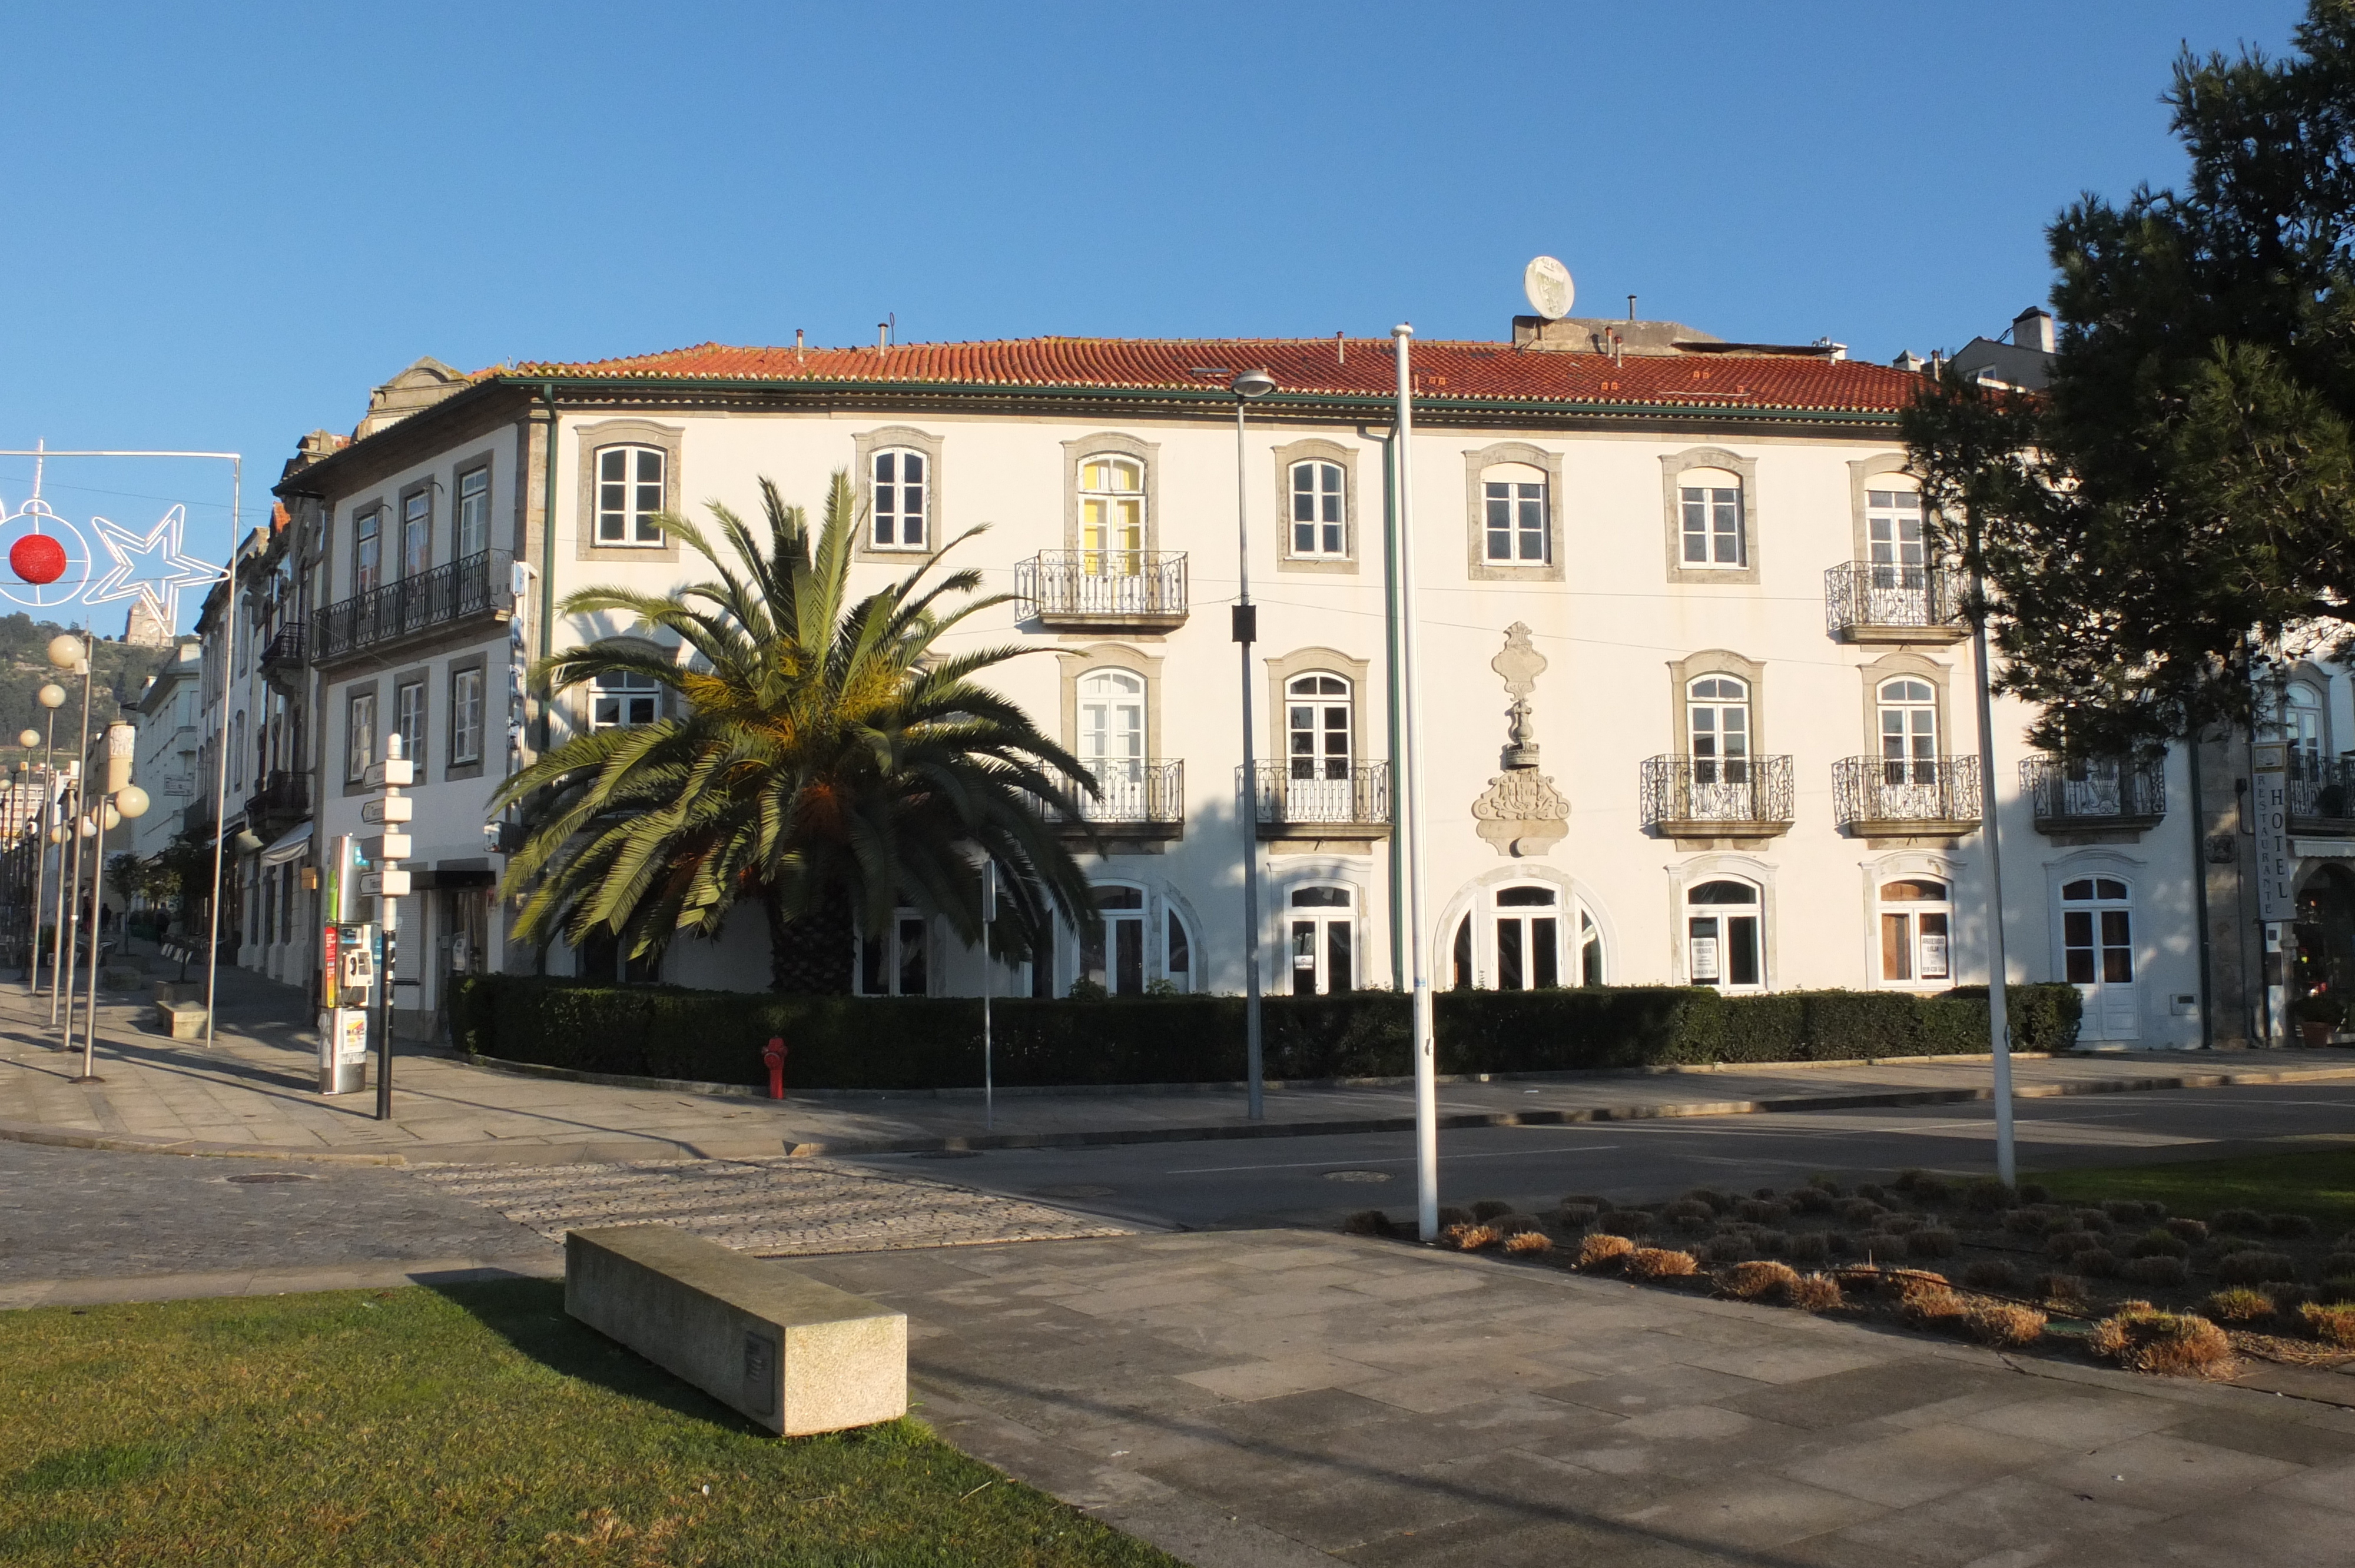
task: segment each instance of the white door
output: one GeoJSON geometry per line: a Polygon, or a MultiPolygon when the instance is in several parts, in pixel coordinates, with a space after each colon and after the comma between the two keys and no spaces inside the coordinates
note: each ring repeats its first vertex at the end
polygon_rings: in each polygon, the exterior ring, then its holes
{"type": "Polygon", "coordinates": [[[2081,1040],[2131,1043],[2140,1036],[2131,891],[2127,883],[2113,877],[2087,877],[2069,881],[2061,891],[2061,940],[2063,974],[2080,991],[2083,1003],[2081,1040]]]}
{"type": "Polygon", "coordinates": [[[1689,752],[1693,768],[1687,814],[1694,820],[1746,821],[1754,815],[1750,765],[1750,705],[1746,683],[1733,677],[1719,675],[1694,680],[1688,689],[1689,752]]]}
{"type": "Polygon", "coordinates": [[[1349,889],[1322,886],[1297,889],[1289,895],[1287,926],[1291,993],[1296,995],[1326,994],[1351,990],[1355,984],[1354,910],[1349,889]]]}

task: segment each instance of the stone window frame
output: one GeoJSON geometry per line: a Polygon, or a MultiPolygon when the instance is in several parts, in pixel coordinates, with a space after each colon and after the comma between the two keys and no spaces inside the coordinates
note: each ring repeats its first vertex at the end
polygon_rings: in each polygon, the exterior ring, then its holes
{"type": "Polygon", "coordinates": [[[1668,662],[1667,667],[1671,682],[1672,742],[1668,755],[1689,758],[1690,743],[1689,688],[1692,682],[1711,675],[1732,675],[1745,682],[1749,690],[1749,755],[1753,763],[1766,756],[1764,702],[1766,665],[1726,649],[1701,650],[1681,660],[1668,662]]]}
{"type": "Polygon", "coordinates": [[[490,747],[490,691],[487,675],[488,652],[481,652],[451,660],[445,669],[446,715],[445,760],[442,777],[447,781],[482,778],[490,747]],[[481,682],[481,716],[476,755],[472,761],[459,760],[455,726],[457,715],[456,683],[460,674],[472,672],[481,682]]]}
{"type": "Polygon", "coordinates": [[[1103,431],[1060,443],[1064,451],[1063,472],[1064,514],[1062,547],[1069,552],[1080,550],[1080,479],[1082,467],[1088,458],[1106,453],[1135,459],[1142,465],[1145,510],[1145,552],[1148,556],[1160,552],[1159,444],[1124,432],[1103,431]]]}
{"type": "MultiPolygon", "coordinates": [[[[397,726],[400,718],[399,706],[400,694],[408,687],[414,686],[420,689],[419,736],[421,744],[430,749],[432,704],[431,700],[432,669],[431,664],[418,664],[396,671],[389,678],[393,699],[389,715],[390,722],[397,726]]],[[[406,758],[413,763],[418,759],[412,754],[406,758]]]]}
{"type": "Polygon", "coordinates": [[[1468,578],[1476,581],[1563,581],[1563,454],[1523,441],[1505,441],[1465,450],[1468,578]],[[1510,462],[1539,468],[1548,476],[1547,514],[1548,560],[1541,564],[1498,563],[1487,560],[1485,547],[1484,474],[1488,468],[1510,462]]]}
{"type": "MultiPolygon", "coordinates": [[[[1851,563],[1866,563],[1871,558],[1867,499],[1871,479],[1884,474],[1900,474],[1913,482],[1913,489],[1921,490],[1921,478],[1911,471],[1909,454],[1901,451],[1880,453],[1849,461],[1852,532],[1851,563]]],[[[1928,518],[1926,499],[1923,514],[1926,535],[1928,518]]],[[[1925,553],[1934,562],[1925,536],[1925,553]]]]}
{"type": "Polygon", "coordinates": [[[1932,685],[1935,695],[1934,709],[1941,758],[1963,755],[1951,725],[1953,706],[1950,697],[1952,667],[1912,651],[1894,651],[1858,668],[1862,678],[1862,722],[1866,743],[1863,754],[1878,761],[1881,756],[1880,720],[1880,687],[1890,680],[1909,676],[1921,678],[1932,685]]]}
{"type": "Polygon", "coordinates": [[[854,433],[854,461],[858,503],[854,560],[875,562],[922,562],[935,556],[943,546],[943,511],[942,480],[944,437],[908,426],[885,426],[854,433]],[[915,450],[927,459],[926,542],[920,547],[882,548],[872,544],[872,460],[879,451],[900,449],[915,450]]]}
{"type": "Polygon", "coordinates": [[[574,427],[578,485],[574,526],[576,560],[623,562],[660,561],[676,563],[680,557],[680,541],[667,535],[659,544],[602,545],[595,540],[597,467],[601,452],[615,446],[653,447],[666,451],[665,513],[678,514],[684,491],[683,449],[686,428],[626,417],[574,427]]]}
{"type": "Polygon", "coordinates": [[[383,735],[380,682],[372,678],[365,682],[353,682],[341,688],[341,705],[344,721],[339,735],[344,759],[343,796],[348,797],[369,792],[364,781],[364,773],[353,774],[350,766],[354,756],[353,735],[355,705],[364,696],[370,705],[370,729],[368,757],[373,762],[383,735]]]}
{"type": "Polygon", "coordinates": [[[485,476],[485,508],[484,549],[487,551],[498,549],[494,498],[496,482],[496,448],[485,448],[477,452],[458,459],[453,463],[449,509],[450,560],[454,563],[466,557],[459,554],[459,519],[463,495],[463,482],[468,475],[480,471],[485,476]]]}
{"type": "Polygon", "coordinates": [[[1080,679],[1099,668],[1121,668],[1145,679],[1146,733],[1143,755],[1147,761],[1161,754],[1156,749],[1163,739],[1161,705],[1163,659],[1121,643],[1105,642],[1056,651],[1060,668],[1061,744],[1075,758],[1079,753],[1078,713],[1080,679]]]}
{"type": "Polygon", "coordinates": [[[1273,449],[1276,514],[1280,526],[1277,570],[1291,573],[1355,575],[1359,570],[1361,535],[1359,518],[1358,449],[1324,438],[1305,438],[1273,449]],[[1299,556],[1292,553],[1291,470],[1303,461],[1330,461],[1342,468],[1344,490],[1344,550],[1340,556],[1299,556]]]}
{"type": "Polygon", "coordinates": [[[1710,853],[1667,865],[1670,896],[1670,984],[1691,985],[1686,896],[1690,888],[1710,881],[1729,880],[1750,883],[1759,890],[1761,985],[1754,989],[1742,987],[1739,994],[1761,994],[1774,991],[1779,971],[1777,944],[1778,926],[1774,865],[1769,862],[1740,853],[1710,853]]]}
{"type": "Polygon", "coordinates": [[[1916,993],[1945,990],[1970,982],[1962,977],[1961,933],[1963,861],[1949,853],[1907,848],[1862,861],[1863,960],[1866,989],[1916,993]],[[1949,978],[1942,980],[1884,980],[1881,974],[1881,887],[1889,881],[1917,876],[1936,878],[1947,884],[1950,916],[1948,965],[1949,978]]]}
{"type": "Polygon", "coordinates": [[[1309,673],[1331,673],[1350,682],[1352,766],[1369,761],[1365,716],[1370,660],[1356,659],[1329,647],[1311,646],[1263,660],[1268,690],[1268,748],[1261,754],[1263,759],[1281,763],[1289,758],[1285,688],[1292,678],[1309,673]]]}
{"type": "Polygon", "coordinates": [[[1661,455],[1667,578],[1671,584],[1758,585],[1764,546],[1758,524],[1757,460],[1717,447],[1697,447],[1661,455]],[[1721,470],[1735,474],[1741,482],[1744,565],[1739,567],[1687,566],[1682,558],[1680,475],[1694,469],[1721,470]]]}

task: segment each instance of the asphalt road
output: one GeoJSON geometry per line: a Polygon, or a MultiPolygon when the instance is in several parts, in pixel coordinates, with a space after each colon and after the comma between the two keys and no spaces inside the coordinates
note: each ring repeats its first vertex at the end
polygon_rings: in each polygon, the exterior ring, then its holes
{"type": "MultiPolygon", "coordinates": [[[[1442,1202],[1464,1204],[1484,1197],[1547,1207],[1568,1192],[1596,1192],[1622,1201],[1666,1196],[1700,1183],[1725,1188],[1790,1187],[1820,1171],[1867,1181],[1911,1166],[1972,1176],[1993,1171],[1994,1107],[1975,1104],[1821,1114],[1754,1115],[1443,1132],[1440,1142],[1442,1202]]],[[[861,1161],[1136,1222],[1194,1228],[1328,1223],[1352,1211],[1379,1206],[1403,1217],[1414,1205],[1415,1176],[1412,1135],[1382,1134],[1127,1145],[1082,1150],[998,1150],[963,1156],[874,1156],[861,1161]]],[[[2140,1163],[2241,1152],[2281,1139],[2355,1139],[2355,1085],[2262,1086],[2037,1099],[2019,1105],[2018,1148],[2022,1171],[2140,1163]]]]}

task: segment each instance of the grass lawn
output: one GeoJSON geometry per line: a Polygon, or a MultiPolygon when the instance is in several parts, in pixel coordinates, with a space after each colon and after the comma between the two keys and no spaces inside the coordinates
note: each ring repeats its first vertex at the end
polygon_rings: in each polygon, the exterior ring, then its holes
{"type": "Polygon", "coordinates": [[[2056,1198],[2083,1200],[2119,1198],[2163,1201],[2173,1214],[2204,1219],[2218,1209],[2239,1207],[2267,1213],[2294,1213],[2312,1216],[2325,1238],[2355,1227],[2355,1148],[2196,1161],[2038,1173],[2029,1178],[2047,1187],[2056,1198]]]}
{"type": "Polygon", "coordinates": [[[68,1564],[1172,1564],[1174,1561],[959,1453],[912,1420],[853,1434],[785,1441],[765,1435],[681,1383],[563,1316],[558,1283],[504,1281],[447,1287],[0,1312],[0,1563],[68,1564]]]}

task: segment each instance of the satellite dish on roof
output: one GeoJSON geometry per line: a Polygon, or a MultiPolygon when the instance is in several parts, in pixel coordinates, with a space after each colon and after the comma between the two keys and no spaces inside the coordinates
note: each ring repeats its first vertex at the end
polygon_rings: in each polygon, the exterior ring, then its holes
{"type": "Polygon", "coordinates": [[[1561,319],[1569,313],[1574,300],[1574,283],[1567,267],[1550,256],[1540,255],[1530,261],[1525,270],[1524,280],[1525,293],[1531,306],[1540,316],[1549,321],[1561,319]]]}

